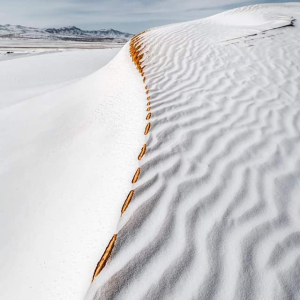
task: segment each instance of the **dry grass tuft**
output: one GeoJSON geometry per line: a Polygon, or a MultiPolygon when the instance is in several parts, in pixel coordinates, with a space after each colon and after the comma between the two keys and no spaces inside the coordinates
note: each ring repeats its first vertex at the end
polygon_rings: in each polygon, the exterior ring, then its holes
{"type": "Polygon", "coordinates": [[[133,63],[135,64],[137,69],[140,73],[143,78],[143,79],[145,83],[145,79],[143,70],[145,66],[142,67],[142,60],[144,56],[144,53],[143,53],[145,46],[144,48],[143,39],[144,39],[143,34],[146,32],[144,31],[139,34],[133,37],[130,42],[130,54],[132,58],[133,63]]]}
{"type": "Polygon", "coordinates": [[[97,265],[93,275],[92,282],[93,282],[95,278],[102,270],[105,267],[106,263],[110,256],[116,240],[117,236],[118,235],[114,234],[107,247],[100,260],[97,265]]]}
{"type": "Polygon", "coordinates": [[[123,214],[126,210],[130,203],[132,199],[134,194],[134,190],[131,190],[128,195],[122,207],[121,214],[123,214]]]}

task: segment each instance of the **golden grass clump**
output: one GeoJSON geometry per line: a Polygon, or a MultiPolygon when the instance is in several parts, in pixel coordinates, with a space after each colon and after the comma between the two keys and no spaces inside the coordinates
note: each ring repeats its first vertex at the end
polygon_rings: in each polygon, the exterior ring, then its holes
{"type": "Polygon", "coordinates": [[[101,258],[97,265],[93,275],[92,282],[93,282],[95,278],[102,270],[105,267],[106,263],[110,256],[114,246],[117,236],[118,235],[114,234],[108,245],[101,258]]]}
{"type": "Polygon", "coordinates": [[[148,123],[145,128],[144,135],[147,135],[150,129],[150,125],[151,127],[150,123],[148,123]]]}
{"type": "Polygon", "coordinates": [[[133,184],[136,183],[139,177],[140,173],[140,168],[138,168],[135,173],[133,177],[132,182],[133,184]]]}
{"type": "Polygon", "coordinates": [[[139,159],[140,161],[146,152],[146,144],[144,144],[138,157],[138,161],[139,159]]]}
{"type": "Polygon", "coordinates": [[[130,203],[132,199],[134,194],[134,190],[131,190],[128,195],[122,207],[121,214],[123,214],[126,210],[130,203]]]}
{"type": "Polygon", "coordinates": [[[136,66],[137,69],[140,73],[144,80],[144,72],[143,74],[144,65],[142,68],[142,60],[144,56],[143,49],[144,51],[143,37],[142,35],[146,32],[144,31],[139,34],[133,37],[130,42],[130,54],[132,58],[132,60],[136,66]]]}

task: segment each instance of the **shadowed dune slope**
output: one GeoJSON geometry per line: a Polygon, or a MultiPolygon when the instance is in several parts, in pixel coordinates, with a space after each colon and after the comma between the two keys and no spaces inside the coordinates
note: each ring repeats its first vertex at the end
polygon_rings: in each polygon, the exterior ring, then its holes
{"type": "Polygon", "coordinates": [[[133,185],[134,195],[129,206],[122,216],[116,232],[118,236],[112,254],[103,271],[95,280],[87,293],[86,300],[122,299],[126,300],[183,299],[219,300],[266,299],[300,299],[300,62],[300,27],[300,4],[257,5],[234,10],[201,20],[155,28],[142,34],[140,40],[143,45],[143,70],[148,91],[151,101],[151,129],[146,137],[147,151],[140,163],[140,179],[133,185]]]}

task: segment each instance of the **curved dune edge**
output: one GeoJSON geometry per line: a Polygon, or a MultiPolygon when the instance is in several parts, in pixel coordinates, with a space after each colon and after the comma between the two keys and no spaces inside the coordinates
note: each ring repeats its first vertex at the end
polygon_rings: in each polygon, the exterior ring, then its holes
{"type": "MultiPolygon", "coordinates": [[[[143,70],[145,66],[142,66],[142,61],[144,54],[143,52],[144,48],[143,42],[143,34],[147,31],[143,31],[132,38],[130,42],[130,46],[129,50],[132,60],[143,79],[144,84],[146,80],[143,70]]],[[[115,244],[117,238],[117,234],[114,234],[104,252],[101,258],[97,264],[91,282],[97,277],[104,268],[107,262],[110,257],[115,244]]],[[[134,195],[134,190],[131,190],[128,195],[122,207],[121,212],[121,216],[125,212],[129,205],[134,195]]],[[[146,120],[150,120],[152,115],[150,111],[151,110],[150,101],[151,97],[149,96],[146,98],[147,102],[147,107],[146,111],[148,112],[146,116],[146,120]]],[[[134,175],[132,180],[132,184],[134,184],[138,181],[141,170],[140,166],[136,171],[134,175]]],[[[144,144],[138,157],[139,162],[143,158],[146,153],[147,144],[144,144]]],[[[151,126],[149,122],[145,128],[144,135],[148,135],[151,126]]],[[[149,90],[148,85],[145,86],[146,94],[147,95],[149,94],[149,90]]]]}

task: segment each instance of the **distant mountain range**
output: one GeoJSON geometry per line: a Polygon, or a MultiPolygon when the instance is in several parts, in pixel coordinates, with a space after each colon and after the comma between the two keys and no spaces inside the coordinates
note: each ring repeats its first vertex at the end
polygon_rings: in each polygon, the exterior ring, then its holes
{"type": "Polygon", "coordinates": [[[41,28],[27,27],[19,25],[13,25],[7,24],[5,25],[0,25],[0,38],[23,39],[39,39],[62,40],[78,41],[91,42],[107,41],[118,42],[125,42],[129,40],[133,35],[128,33],[121,32],[113,29],[106,29],[87,31],[89,30],[83,30],[77,27],[73,26],[57,28],[41,28]]]}

